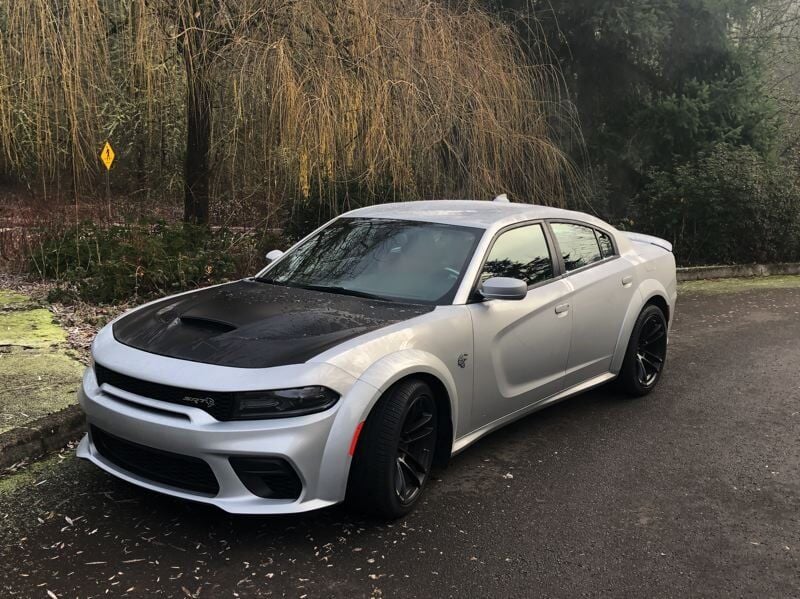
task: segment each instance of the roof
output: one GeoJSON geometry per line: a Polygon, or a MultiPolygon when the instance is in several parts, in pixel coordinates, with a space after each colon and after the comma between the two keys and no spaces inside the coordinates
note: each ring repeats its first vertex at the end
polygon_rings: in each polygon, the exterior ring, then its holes
{"type": "Polygon", "coordinates": [[[449,200],[432,200],[381,204],[358,209],[348,212],[342,216],[349,217],[382,218],[432,222],[488,229],[497,226],[502,226],[525,220],[552,218],[576,219],[607,227],[607,224],[588,214],[540,205],[493,201],[449,200]]]}

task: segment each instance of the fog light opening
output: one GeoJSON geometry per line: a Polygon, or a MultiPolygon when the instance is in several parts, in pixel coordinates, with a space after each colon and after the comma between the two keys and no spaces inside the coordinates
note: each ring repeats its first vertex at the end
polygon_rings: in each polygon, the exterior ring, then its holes
{"type": "Polygon", "coordinates": [[[273,457],[230,457],[229,461],[240,480],[250,492],[259,497],[271,499],[297,499],[300,495],[302,488],[302,484],[296,472],[285,459],[273,457]]]}

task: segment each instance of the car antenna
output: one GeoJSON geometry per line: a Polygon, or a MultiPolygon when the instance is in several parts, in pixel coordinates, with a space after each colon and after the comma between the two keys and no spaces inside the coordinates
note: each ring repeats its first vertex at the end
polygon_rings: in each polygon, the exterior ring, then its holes
{"type": "Polygon", "coordinates": [[[502,193],[498,195],[493,199],[493,202],[507,203],[511,203],[506,193],[502,193]]]}

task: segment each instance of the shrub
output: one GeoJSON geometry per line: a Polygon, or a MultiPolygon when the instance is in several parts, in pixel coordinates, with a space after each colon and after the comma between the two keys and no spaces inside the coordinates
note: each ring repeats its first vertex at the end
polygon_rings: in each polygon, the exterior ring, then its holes
{"type": "Polygon", "coordinates": [[[756,151],[747,146],[736,147],[721,143],[694,161],[680,165],[673,171],[653,171],[642,195],[637,201],[637,216],[631,228],[661,236],[672,241],[679,265],[727,263],[772,262],[800,260],[800,190],[797,171],[787,164],[762,158],[756,151]]]}
{"type": "Polygon", "coordinates": [[[144,299],[226,281],[247,274],[253,274],[263,263],[264,249],[280,246],[273,234],[257,235],[251,232],[239,233],[226,229],[213,231],[206,227],[183,224],[154,223],[117,225],[105,227],[87,222],[58,231],[52,229],[41,232],[38,243],[29,250],[28,268],[32,274],[55,281],[58,285],[51,295],[61,301],[73,297],[88,301],[102,303],[144,299]]]}

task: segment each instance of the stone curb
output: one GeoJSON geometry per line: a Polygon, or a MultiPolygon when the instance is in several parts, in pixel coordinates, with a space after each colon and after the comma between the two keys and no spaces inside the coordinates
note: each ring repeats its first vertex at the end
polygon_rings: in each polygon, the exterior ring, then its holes
{"type": "Polygon", "coordinates": [[[17,427],[0,434],[0,470],[7,468],[25,459],[39,457],[47,453],[60,449],[69,442],[78,439],[86,431],[85,419],[80,406],[76,404],[54,413],[40,418],[23,426],[17,427]]]}
{"type": "Polygon", "coordinates": [[[677,278],[679,282],[706,279],[753,277],[776,275],[795,275],[800,274],[800,263],[776,263],[773,264],[718,265],[693,267],[682,267],[677,269],[677,278]]]}

